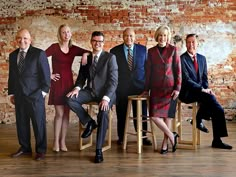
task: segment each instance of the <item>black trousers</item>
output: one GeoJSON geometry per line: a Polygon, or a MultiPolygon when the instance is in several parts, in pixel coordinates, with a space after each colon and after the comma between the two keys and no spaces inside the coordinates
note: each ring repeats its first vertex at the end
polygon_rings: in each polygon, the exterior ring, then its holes
{"type": "MultiPolygon", "coordinates": [[[[88,113],[83,107],[82,105],[90,102],[94,101],[98,103],[103,99],[101,98],[99,98],[93,95],[91,91],[86,89],[83,89],[79,91],[79,94],[77,98],[75,96],[71,98],[67,98],[67,103],[73,112],[75,112],[79,119],[82,124],[84,125],[90,121],[91,120],[92,120],[91,116],[88,113]]],[[[97,122],[98,126],[97,130],[96,149],[102,149],[102,147],[104,143],[108,126],[108,117],[109,111],[102,111],[99,107],[99,112],[97,116],[97,122]]],[[[114,104],[114,98],[111,98],[110,103],[109,101],[109,106],[111,109],[113,102],[114,104]]]]}
{"type": "Polygon", "coordinates": [[[16,123],[18,139],[22,151],[27,152],[32,152],[31,143],[31,136],[30,119],[32,124],[35,138],[35,152],[38,153],[46,153],[47,147],[46,126],[46,121],[45,104],[45,100],[41,94],[37,100],[30,99],[24,96],[20,95],[17,96],[15,96],[15,100],[16,104],[15,103],[16,113],[16,123]]]}
{"type": "Polygon", "coordinates": [[[221,105],[219,104],[214,95],[211,95],[203,92],[199,92],[194,94],[194,98],[199,104],[200,102],[200,107],[197,113],[197,121],[201,119],[208,119],[210,116],[212,121],[213,137],[216,138],[224,137],[228,136],[225,117],[224,111],[221,105]]]}

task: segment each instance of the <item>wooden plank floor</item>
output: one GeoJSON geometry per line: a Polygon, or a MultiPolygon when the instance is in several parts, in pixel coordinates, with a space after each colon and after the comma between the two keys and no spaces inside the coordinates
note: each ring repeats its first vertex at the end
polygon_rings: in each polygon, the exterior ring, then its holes
{"type": "MultiPolygon", "coordinates": [[[[201,133],[201,144],[197,150],[187,150],[179,149],[174,153],[169,152],[168,154],[162,155],[158,152],[154,152],[151,147],[144,147],[141,155],[136,154],[136,146],[134,138],[128,137],[129,142],[127,151],[123,151],[120,146],[116,145],[116,128],[112,129],[113,137],[112,149],[104,152],[104,162],[100,164],[93,164],[95,146],[82,151],[78,150],[78,124],[70,124],[67,141],[69,152],[63,153],[54,153],[51,151],[53,134],[53,127],[51,123],[47,123],[48,133],[48,152],[45,160],[37,162],[30,157],[22,157],[15,159],[11,158],[9,155],[18,149],[18,142],[16,136],[16,132],[15,125],[0,125],[0,177],[77,177],[81,176],[98,177],[168,177],[236,177],[236,150],[236,121],[227,122],[229,137],[222,139],[226,142],[234,146],[234,150],[228,150],[214,149],[210,147],[212,139],[211,122],[205,122],[211,133],[207,134],[201,133]]],[[[158,141],[158,149],[160,149],[162,134],[159,134],[157,141],[158,141]]],[[[190,128],[190,124],[186,124],[186,129],[190,128]]],[[[34,143],[33,137],[32,142],[34,143]]]]}

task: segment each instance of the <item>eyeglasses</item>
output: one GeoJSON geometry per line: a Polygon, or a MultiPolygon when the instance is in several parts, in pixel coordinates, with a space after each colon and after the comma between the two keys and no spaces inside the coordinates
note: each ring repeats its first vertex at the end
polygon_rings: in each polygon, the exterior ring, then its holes
{"type": "Polygon", "coordinates": [[[90,40],[94,43],[96,43],[100,44],[104,42],[104,41],[90,40]]]}

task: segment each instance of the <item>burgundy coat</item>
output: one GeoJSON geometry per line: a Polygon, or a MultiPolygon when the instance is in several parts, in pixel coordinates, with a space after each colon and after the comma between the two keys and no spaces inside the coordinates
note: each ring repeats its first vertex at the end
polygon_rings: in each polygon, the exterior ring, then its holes
{"type": "Polygon", "coordinates": [[[176,47],[169,44],[167,44],[161,55],[157,46],[153,47],[148,50],[148,57],[146,67],[146,77],[145,90],[150,92],[150,116],[161,117],[174,117],[176,108],[176,103],[172,104],[173,100],[170,94],[175,90],[180,91],[182,78],[181,80],[182,73],[181,75],[181,64],[179,54],[178,56],[176,47]]]}

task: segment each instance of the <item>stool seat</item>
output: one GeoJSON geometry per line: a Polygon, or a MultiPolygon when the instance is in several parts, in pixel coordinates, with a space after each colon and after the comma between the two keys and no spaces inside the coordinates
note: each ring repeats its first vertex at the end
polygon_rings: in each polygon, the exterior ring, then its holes
{"type": "MultiPolygon", "coordinates": [[[[79,121],[79,150],[82,150],[92,146],[93,142],[93,132],[88,138],[88,142],[86,143],[83,142],[83,138],[80,136],[83,134],[83,130],[86,128],[84,127],[83,126],[79,121]]],[[[107,139],[105,143],[107,143],[103,146],[102,151],[105,151],[111,148],[111,138],[112,134],[111,136],[112,126],[112,111],[110,108],[108,118],[109,123],[108,124],[107,139]]],[[[88,114],[91,115],[92,115],[92,106],[98,106],[98,103],[96,102],[90,102],[84,105],[87,106],[88,114]]]]}
{"type": "Polygon", "coordinates": [[[196,127],[196,116],[198,108],[198,103],[196,102],[188,104],[184,103],[179,100],[178,99],[177,106],[177,112],[176,117],[173,121],[173,131],[176,131],[179,135],[177,148],[182,149],[196,149],[198,144],[199,146],[200,144],[200,132],[196,127]],[[189,122],[189,125],[193,127],[191,127],[191,132],[192,134],[191,139],[186,140],[183,135],[184,135],[183,124],[184,119],[182,118],[187,116],[183,116],[182,111],[182,107],[185,106],[189,106],[189,104],[192,108],[192,112],[191,116],[192,120],[192,126],[189,122]]]}
{"type": "MultiPolygon", "coordinates": [[[[124,134],[123,149],[125,150],[127,146],[127,136],[129,135],[133,135],[137,137],[137,153],[139,153],[140,155],[142,148],[142,140],[143,138],[147,138],[147,136],[142,136],[142,132],[144,132],[144,130],[142,128],[142,121],[143,123],[142,117],[144,117],[142,114],[142,101],[146,101],[148,109],[149,109],[149,96],[145,96],[141,97],[137,95],[130,95],[132,96],[128,96],[128,102],[126,120],[124,134]],[[130,119],[134,120],[135,118],[137,121],[137,132],[135,133],[133,133],[129,131],[129,127],[130,119]],[[137,105],[137,117],[135,117],[131,116],[132,102],[132,101],[136,101],[137,105]]],[[[147,131],[145,132],[151,134],[152,138],[153,149],[155,150],[157,149],[156,140],[153,124],[151,119],[147,116],[147,121],[149,121],[150,125],[150,131],[147,131]]]]}

